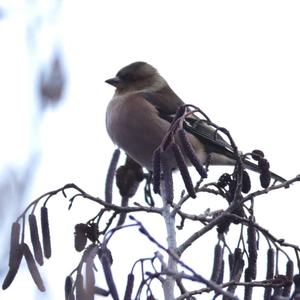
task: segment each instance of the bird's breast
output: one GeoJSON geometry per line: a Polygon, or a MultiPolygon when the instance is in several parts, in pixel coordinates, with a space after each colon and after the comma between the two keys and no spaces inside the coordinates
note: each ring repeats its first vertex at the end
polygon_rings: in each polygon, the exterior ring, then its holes
{"type": "Polygon", "coordinates": [[[106,114],[106,124],[107,130],[113,142],[121,148],[130,156],[147,169],[152,169],[152,155],[154,150],[158,147],[167,131],[169,127],[169,123],[159,118],[158,114],[156,109],[142,97],[138,95],[132,95],[130,96],[116,96],[109,103],[106,114]]]}

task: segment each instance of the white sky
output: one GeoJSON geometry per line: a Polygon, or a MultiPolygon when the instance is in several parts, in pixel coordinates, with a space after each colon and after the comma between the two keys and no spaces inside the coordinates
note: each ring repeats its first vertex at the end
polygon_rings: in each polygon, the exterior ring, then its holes
{"type": "MultiPolygon", "coordinates": [[[[0,151],[0,170],[10,163],[21,165],[27,161],[30,151],[40,151],[42,160],[35,178],[30,201],[46,191],[57,188],[69,182],[74,182],[91,194],[103,197],[104,181],[113,146],[106,133],[104,120],[106,106],[113,93],[113,88],[104,83],[105,79],[112,77],[120,68],[133,61],[144,60],[154,65],[167,80],[171,86],[185,102],[197,105],[207,113],[214,122],[229,129],[240,149],[245,152],[258,148],[264,151],[274,171],[288,179],[300,173],[299,110],[300,88],[300,3],[296,1],[120,1],[77,1],[65,0],[56,21],[44,23],[43,30],[35,37],[36,49],[26,47],[26,22],[37,14],[47,10],[40,2],[37,12],[20,9],[16,12],[17,2],[4,2],[3,7],[9,7],[11,13],[6,19],[0,20],[0,83],[0,137],[3,142],[0,151]],[[41,128],[37,130],[38,117],[33,104],[34,88],[34,71],[41,62],[45,62],[55,39],[61,44],[68,74],[68,84],[65,102],[56,110],[49,110],[43,119],[41,128]]],[[[289,242],[300,244],[294,227],[299,218],[299,185],[288,190],[276,193],[275,197],[261,197],[256,204],[258,223],[272,230],[277,237],[286,237],[289,242]]],[[[72,225],[82,210],[71,212],[66,221],[66,229],[61,223],[67,212],[68,203],[58,198],[59,208],[55,206],[51,218],[63,236],[65,249],[42,267],[46,271],[58,270],[59,257],[63,257],[65,266],[59,266],[59,273],[49,276],[49,299],[61,299],[63,294],[62,279],[76,266],[76,259],[67,259],[72,248],[72,225]]],[[[22,294],[36,290],[27,272],[17,277],[11,288],[0,295],[3,300],[14,299],[16,290],[26,287],[22,294]]],[[[94,208],[87,207],[83,221],[94,215],[94,208]]],[[[155,227],[151,221],[149,231],[159,232],[160,226],[155,227]]],[[[202,210],[217,204],[206,202],[202,210]]],[[[61,235],[53,239],[60,245],[61,235]]],[[[149,247],[148,256],[155,251],[149,247]]],[[[213,174],[220,174],[215,167],[213,174]]],[[[204,274],[200,266],[196,270],[204,274]]],[[[127,269],[120,272],[125,276],[127,269]]]]}

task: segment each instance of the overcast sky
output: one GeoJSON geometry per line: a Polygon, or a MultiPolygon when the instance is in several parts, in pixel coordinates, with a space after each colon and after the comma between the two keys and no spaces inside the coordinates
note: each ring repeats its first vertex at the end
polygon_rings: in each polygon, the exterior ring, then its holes
{"type": "MultiPolygon", "coordinates": [[[[30,47],[28,43],[29,24],[38,16],[46,17],[51,2],[36,0],[36,11],[28,3],[8,0],[0,3],[7,15],[0,22],[0,81],[0,136],[1,140],[0,171],[10,164],[23,166],[33,151],[40,153],[39,167],[36,171],[28,202],[45,192],[73,181],[92,195],[103,197],[104,181],[108,164],[114,147],[105,131],[105,110],[114,90],[103,81],[113,76],[122,67],[134,61],[141,60],[149,62],[158,69],[178,95],[186,102],[199,106],[214,122],[230,131],[241,151],[246,152],[258,148],[264,151],[271,164],[272,170],[289,179],[300,173],[299,110],[300,88],[300,3],[296,1],[137,1],[78,1],[64,0],[58,12],[50,19],[41,21],[42,27],[35,35],[30,47]],[[38,66],[46,62],[55,44],[61,46],[68,82],[64,102],[40,117],[34,104],[36,91],[35,74],[38,66]]],[[[293,229],[299,218],[299,186],[294,186],[271,197],[261,197],[256,206],[258,223],[270,229],[279,237],[286,237],[289,242],[300,244],[300,239],[293,229]]],[[[63,294],[62,280],[75,266],[79,257],[69,261],[64,258],[65,267],[59,267],[60,272],[49,276],[49,299],[61,299],[63,294]]],[[[9,291],[0,291],[1,299],[6,300],[14,299],[16,290],[23,288],[22,293],[34,294],[35,288],[27,272],[17,278],[9,291]]],[[[68,203],[60,200],[52,221],[61,231],[62,225],[57,225],[67,213],[68,203]]],[[[65,255],[72,250],[72,226],[67,224],[63,235],[66,249],[56,255],[65,255]]],[[[59,257],[46,263],[45,272],[57,270],[59,257]]],[[[93,215],[93,209],[87,207],[87,216],[81,216],[83,222],[93,215]]],[[[71,213],[63,223],[74,225],[71,213]]],[[[60,236],[55,239],[59,244],[60,236]]],[[[149,256],[155,250],[150,249],[149,256]]],[[[204,207],[211,207],[207,202],[204,207]]],[[[160,229],[153,228],[154,233],[160,229]]],[[[216,167],[213,171],[219,174],[216,167]]]]}

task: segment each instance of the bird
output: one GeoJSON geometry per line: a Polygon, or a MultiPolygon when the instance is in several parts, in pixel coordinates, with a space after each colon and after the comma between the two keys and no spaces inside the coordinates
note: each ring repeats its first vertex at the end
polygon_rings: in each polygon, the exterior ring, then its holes
{"type": "MultiPolygon", "coordinates": [[[[116,88],[113,97],[107,105],[106,116],[106,128],[109,135],[114,144],[125,151],[128,156],[137,163],[149,171],[153,171],[152,158],[154,152],[161,143],[169,129],[174,116],[179,108],[185,104],[173,90],[168,83],[153,66],[148,63],[141,61],[136,61],[122,68],[117,72],[116,76],[106,80],[106,83],[116,88]]],[[[202,164],[206,164],[209,158],[210,165],[234,165],[236,162],[233,148],[220,134],[216,133],[216,129],[204,122],[197,122],[195,127],[186,123],[186,135],[196,154],[198,159],[202,164]]],[[[248,169],[260,173],[260,168],[254,163],[248,160],[244,160],[244,166],[248,169]]],[[[271,171],[270,176],[277,181],[284,183],[285,179],[271,171]]],[[[169,157],[171,168],[176,169],[176,162],[171,152],[169,157]]],[[[193,115],[190,119],[194,121],[200,120],[193,115]]],[[[185,158],[188,165],[190,164],[189,160],[185,158]]]]}

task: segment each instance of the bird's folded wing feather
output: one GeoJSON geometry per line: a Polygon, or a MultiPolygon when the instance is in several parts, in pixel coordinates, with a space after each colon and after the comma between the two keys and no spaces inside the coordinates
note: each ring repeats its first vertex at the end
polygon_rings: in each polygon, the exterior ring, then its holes
{"type": "MultiPolygon", "coordinates": [[[[209,153],[213,152],[216,153],[220,153],[229,157],[233,159],[233,151],[231,145],[224,140],[220,134],[216,133],[216,129],[210,126],[204,121],[194,117],[192,118],[187,118],[184,123],[184,129],[188,132],[192,134],[200,140],[205,146],[207,152],[209,153]]],[[[146,101],[150,102],[158,111],[160,117],[165,120],[171,123],[176,112],[179,107],[185,103],[171,90],[169,91],[155,92],[143,92],[142,95],[146,101]]]]}

